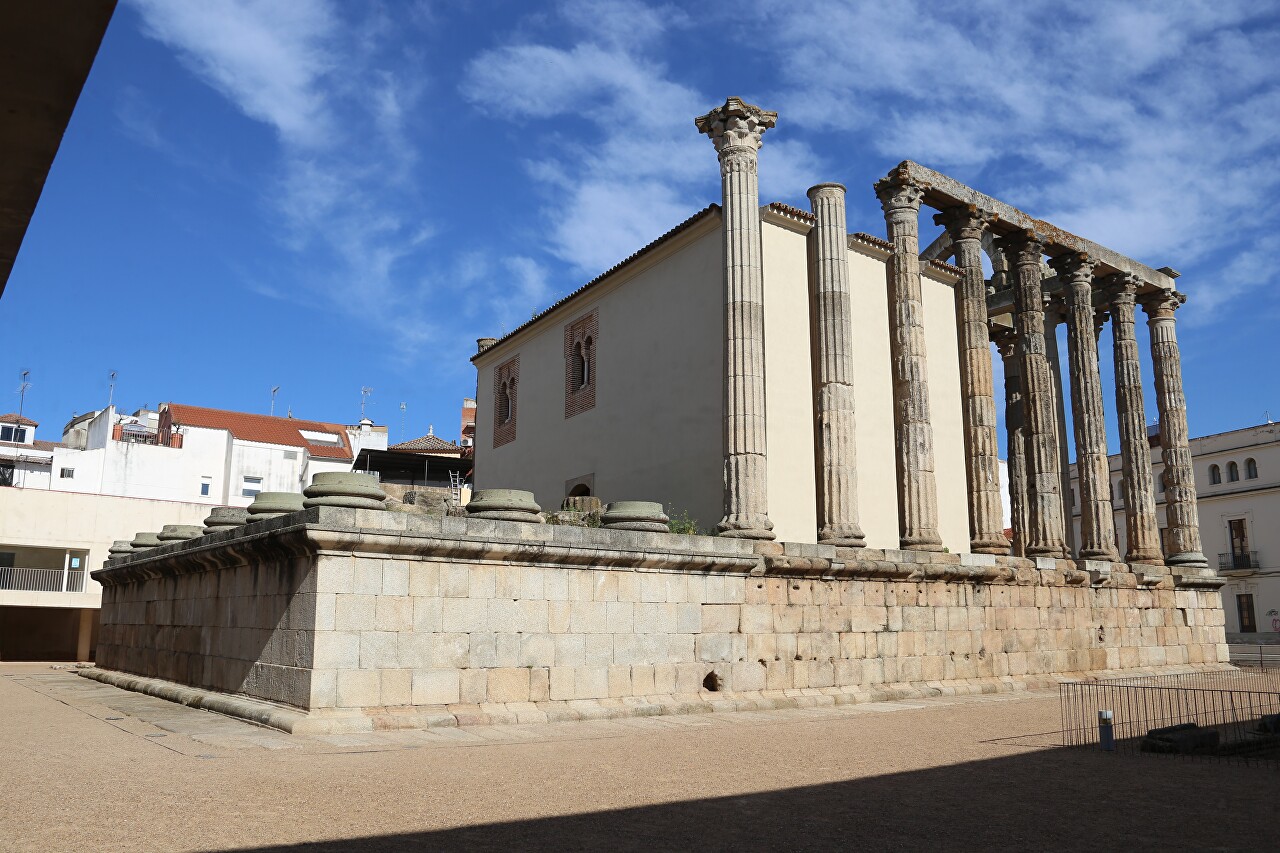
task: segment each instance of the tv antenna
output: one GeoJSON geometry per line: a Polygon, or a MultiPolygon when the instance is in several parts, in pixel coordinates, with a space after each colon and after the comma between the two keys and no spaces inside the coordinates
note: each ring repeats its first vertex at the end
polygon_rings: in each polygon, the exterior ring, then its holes
{"type": "Polygon", "coordinates": [[[405,402],[401,402],[399,406],[401,414],[400,435],[401,442],[405,439],[406,422],[406,411],[407,407],[405,402]]]}
{"type": "Polygon", "coordinates": [[[111,370],[109,373],[109,382],[108,409],[113,406],[114,388],[117,376],[117,371],[111,370]]]}
{"type": "Polygon", "coordinates": [[[369,396],[373,393],[373,388],[364,385],[361,389],[361,402],[360,406],[361,414],[361,418],[364,419],[365,415],[366,404],[369,396]]]}
{"type": "Polygon", "coordinates": [[[274,407],[277,394],[281,387],[278,385],[272,387],[270,391],[271,395],[270,411],[270,415],[274,417],[274,407]]]}
{"type": "Polygon", "coordinates": [[[20,419],[22,417],[25,400],[25,394],[32,384],[28,381],[30,373],[30,370],[22,370],[20,376],[20,385],[18,391],[20,398],[20,402],[18,412],[20,419]]]}

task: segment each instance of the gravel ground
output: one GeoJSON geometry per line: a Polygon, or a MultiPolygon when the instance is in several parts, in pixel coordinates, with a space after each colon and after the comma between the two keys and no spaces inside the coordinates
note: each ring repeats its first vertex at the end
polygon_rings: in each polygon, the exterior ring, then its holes
{"type": "Polygon", "coordinates": [[[1047,850],[1275,850],[1280,776],[1274,769],[1057,749],[1058,707],[1053,694],[939,699],[818,710],[695,715],[690,717],[299,738],[112,688],[43,666],[0,665],[0,771],[0,851],[256,850],[325,851],[424,850],[1047,850]]]}

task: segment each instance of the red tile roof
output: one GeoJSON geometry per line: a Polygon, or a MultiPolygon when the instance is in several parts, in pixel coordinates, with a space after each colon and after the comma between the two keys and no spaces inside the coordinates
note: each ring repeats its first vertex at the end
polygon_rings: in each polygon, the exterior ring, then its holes
{"type": "Polygon", "coordinates": [[[32,444],[28,444],[15,442],[0,441],[0,447],[13,448],[46,452],[50,452],[57,448],[64,447],[62,443],[40,440],[35,440],[32,444]]]}
{"type": "Polygon", "coordinates": [[[13,424],[24,426],[37,427],[38,423],[15,413],[9,413],[0,415],[0,423],[13,424]]]}
{"type": "Polygon", "coordinates": [[[451,442],[446,441],[434,435],[428,435],[390,446],[387,450],[402,452],[409,452],[435,454],[461,454],[463,448],[451,442]]]}
{"type": "Polygon", "coordinates": [[[162,406],[161,429],[165,427],[166,413],[170,422],[175,425],[227,430],[238,440],[303,448],[312,456],[348,460],[353,458],[346,430],[343,425],[281,417],[267,416],[170,403],[162,406]],[[311,442],[299,432],[300,430],[332,434],[337,441],[338,445],[328,445],[311,442]]]}

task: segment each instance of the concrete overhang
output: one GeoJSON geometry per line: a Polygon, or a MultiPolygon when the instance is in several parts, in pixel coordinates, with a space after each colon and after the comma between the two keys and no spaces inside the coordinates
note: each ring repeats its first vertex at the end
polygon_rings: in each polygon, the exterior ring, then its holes
{"type": "Polygon", "coordinates": [[[3,291],[61,141],[116,6],[116,0],[22,0],[0,4],[0,297],[3,291]]]}

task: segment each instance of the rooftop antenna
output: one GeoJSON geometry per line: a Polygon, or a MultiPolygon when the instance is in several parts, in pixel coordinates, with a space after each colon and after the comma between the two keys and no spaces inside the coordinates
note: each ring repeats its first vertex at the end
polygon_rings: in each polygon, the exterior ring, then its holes
{"type": "Polygon", "coordinates": [[[399,405],[401,413],[400,436],[401,441],[403,441],[405,437],[406,423],[405,421],[406,417],[406,403],[402,401],[399,405]]]}
{"type": "Polygon", "coordinates": [[[32,384],[28,381],[30,373],[30,370],[22,370],[20,376],[20,385],[18,391],[20,398],[20,402],[18,412],[19,417],[22,418],[25,400],[25,394],[32,384]]]}
{"type": "Polygon", "coordinates": [[[271,388],[271,392],[270,415],[274,417],[274,407],[277,394],[281,387],[278,385],[271,388]]]}
{"type": "Polygon", "coordinates": [[[118,371],[112,370],[109,373],[109,387],[108,404],[107,408],[109,409],[113,406],[114,388],[118,371]]]}
{"type": "Polygon", "coordinates": [[[364,385],[361,389],[361,401],[360,408],[362,421],[365,417],[365,410],[368,397],[373,393],[373,388],[364,385]]]}
{"type": "Polygon", "coordinates": [[[1271,417],[1269,410],[1264,411],[1264,416],[1268,424],[1274,423],[1271,417]]]}
{"type": "Polygon", "coordinates": [[[429,430],[428,435],[430,436],[434,436],[434,426],[435,425],[431,424],[429,426],[429,430]]]}

